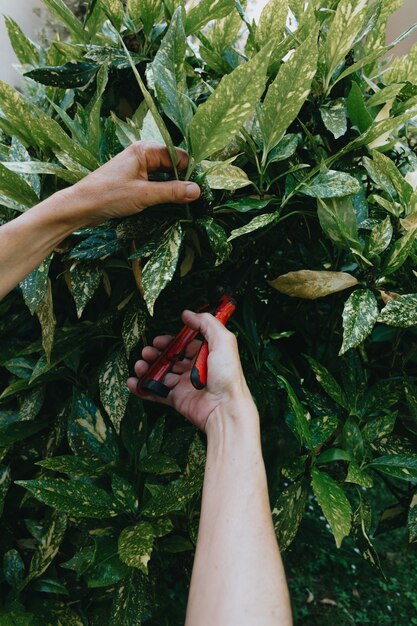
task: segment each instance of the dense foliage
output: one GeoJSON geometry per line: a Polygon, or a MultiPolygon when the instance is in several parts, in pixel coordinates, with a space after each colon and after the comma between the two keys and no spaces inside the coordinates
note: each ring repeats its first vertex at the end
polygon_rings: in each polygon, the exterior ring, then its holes
{"type": "Polygon", "coordinates": [[[141,137],[184,146],[192,156],[186,177],[203,185],[203,199],[188,207],[161,206],[138,216],[74,233],[0,305],[0,482],[2,574],[0,624],[182,624],[197,532],[204,461],[204,440],[177,415],[129,397],[125,382],[142,345],[158,333],[178,330],[181,309],[207,303],[228,268],[249,268],[232,328],[238,335],[246,375],[260,412],[275,525],[281,548],[299,556],[311,544],[315,554],[333,554],[329,538],[380,567],[372,537],[408,526],[410,543],[417,539],[417,378],[416,336],[417,312],[417,192],[414,117],[417,113],[416,50],[389,65],[385,37],[386,21],[403,0],[321,0],[270,0],[257,24],[249,22],[242,2],[202,0],[185,11],[182,0],[91,0],[81,22],[61,0],[43,0],[69,33],[43,49],[26,38],[16,23],[6,17],[10,38],[27,80],[24,95],[0,82],[0,218],[6,222],[53,192],[75,182],[141,137]]]}

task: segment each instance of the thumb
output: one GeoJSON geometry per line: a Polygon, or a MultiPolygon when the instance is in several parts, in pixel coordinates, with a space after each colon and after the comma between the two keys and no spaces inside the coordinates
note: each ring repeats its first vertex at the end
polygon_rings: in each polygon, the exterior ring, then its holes
{"type": "Polygon", "coordinates": [[[147,182],[141,183],[142,203],[146,206],[154,206],[159,204],[174,203],[179,204],[196,201],[200,196],[201,192],[200,188],[196,183],[179,181],[169,181],[167,182],[147,182]]]}
{"type": "Polygon", "coordinates": [[[235,342],[235,336],[229,331],[225,327],[222,323],[209,313],[197,313],[187,310],[183,312],[182,319],[185,324],[190,328],[201,333],[208,343],[210,351],[225,347],[231,341],[235,342]]]}

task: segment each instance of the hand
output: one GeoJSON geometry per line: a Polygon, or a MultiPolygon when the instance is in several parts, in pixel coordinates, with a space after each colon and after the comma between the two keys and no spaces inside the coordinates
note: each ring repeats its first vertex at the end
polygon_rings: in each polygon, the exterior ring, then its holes
{"type": "MultiPolygon", "coordinates": [[[[215,415],[217,409],[223,407],[232,407],[243,400],[253,406],[253,402],[245,380],[240,361],[236,338],[215,317],[208,313],[197,314],[190,311],[184,311],[182,318],[185,324],[194,330],[198,331],[207,339],[209,346],[208,369],[208,383],[206,389],[199,391],[193,387],[190,380],[190,374],[194,358],[201,345],[201,341],[196,340],[189,346],[184,360],[177,363],[163,381],[171,390],[166,399],[151,395],[146,398],[172,407],[206,433],[209,420],[215,415]]],[[[129,390],[137,396],[138,380],[148,371],[149,367],[172,340],[171,336],[161,336],[154,339],[153,347],[145,347],[142,352],[143,360],[138,361],[135,366],[136,378],[130,378],[128,384],[129,390]]]]}
{"type": "MultiPolygon", "coordinates": [[[[172,180],[167,182],[149,182],[148,173],[159,171],[171,171],[173,167],[172,162],[166,147],[155,142],[144,142],[140,141],[130,146],[107,163],[81,180],[70,189],[70,193],[79,199],[77,211],[81,211],[83,216],[77,215],[85,225],[97,225],[109,219],[130,216],[148,207],[160,204],[171,203],[185,203],[197,200],[200,195],[200,187],[195,183],[172,180]]],[[[188,162],[188,155],[183,149],[177,149],[178,161],[177,167],[179,171],[186,169],[188,162]]]]}

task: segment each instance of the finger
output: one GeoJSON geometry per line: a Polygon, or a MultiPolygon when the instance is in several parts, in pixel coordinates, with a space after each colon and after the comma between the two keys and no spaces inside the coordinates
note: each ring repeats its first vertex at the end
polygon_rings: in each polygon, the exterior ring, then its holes
{"type": "Polygon", "coordinates": [[[161,354],[159,350],[154,347],[150,346],[146,346],[142,351],[142,358],[146,361],[150,363],[154,362],[160,355],[161,354]]]}
{"type": "MultiPolygon", "coordinates": [[[[159,336],[154,338],[153,343],[154,347],[161,351],[163,351],[171,342],[175,338],[169,335],[164,336],[159,336]]],[[[200,348],[202,343],[201,340],[196,339],[187,345],[184,357],[188,359],[193,359],[197,352],[200,348]]]]}
{"type": "Polygon", "coordinates": [[[183,312],[182,319],[186,325],[202,334],[208,342],[210,351],[221,348],[229,347],[236,347],[236,338],[223,324],[212,315],[208,313],[196,313],[187,310],[183,312]]]}
{"type": "Polygon", "coordinates": [[[163,381],[163,384],[169,388],[172,389],[177,385],[181,377],[177,374],[169,372],[165,377],[163,381]]]}
{"type": "MultiPolygon", "coordinates": [[[[171,171],[173,168],[172,160],[167,148],[164,145],[154,141],[140,141],[133,144],[133,148],[137,154],[140,167],[146,172],[153,172],[159,170],[164,170],[171,171]]],[[[181,171],[187,169],[189,158],[187,152],[180,148],[176,148],[177,160],[176,167],[181,171]]]]}
{"type": "Polygon", "coordinates": [[[201,192],[200,187],[194,183],[174,180],[176,181],[160,182],[136,181],[138,197],[143,208],[157,205],[170,203],[177,204],[183,204],[197,200],[200,196],[201,192]]]}
{"type": "Polygon", "coordinates": [[[149,369],[149,365],[146,361],[140,360],[138,361],[137,361],[134,367],[134,370],[137,377],[140,378],[146,374],[146,373],[149,369]]]}
{"type": "Polygon", "coordinates": [[[169,398],[161,398],[156,396],[148,395],[143,395],[138,392],[138,387],[139,379],[132,377],[128,379],[127,384],[129,390],[133,395],[137,396],[143,400],[147,400],[153,402],[163,404],[168,406],[172,406],[171,399],[169,398]]]}

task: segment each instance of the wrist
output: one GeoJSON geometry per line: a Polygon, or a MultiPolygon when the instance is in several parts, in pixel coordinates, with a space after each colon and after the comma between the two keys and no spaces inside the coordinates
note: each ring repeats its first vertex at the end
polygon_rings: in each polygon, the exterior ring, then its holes
{"type": "Polygon", "coordinates": [[[208,445],[212,444],[216,447],[228,445],[230,443],[233,447],[238,439],[242,444],[255,445],[260,445],[260,432],[259,415],[256,407],[249,390],[243,394],[231,397],[226,401],[221,403],[213,410],[208,419],[205,428],[208,440],[208,445]]]}

